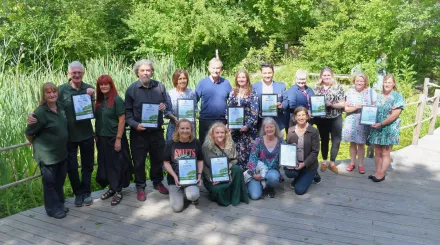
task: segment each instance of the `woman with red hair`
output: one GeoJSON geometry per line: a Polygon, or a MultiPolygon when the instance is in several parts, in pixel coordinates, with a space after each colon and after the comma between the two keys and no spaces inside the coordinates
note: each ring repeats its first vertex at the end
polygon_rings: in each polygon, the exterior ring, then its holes
{"type": "Polygon", "coordinates": [[[98,153],[98,170],[96,180],[102,187],[110,186],[107,192],[101,195],[100,199],[103,200],[113,197],[111,203],[112,206],[118,205],[122,199],[122,188],[128,186],[131,179],[131,165],[128,142],[125,133],[125,104],[121,97],[119,97],[112,78],[108,75],[102,75],[97,79],[96,92],[97,96],[95,110],[96,119],[95,124],[96,138],[96,142],[98,153]]]}

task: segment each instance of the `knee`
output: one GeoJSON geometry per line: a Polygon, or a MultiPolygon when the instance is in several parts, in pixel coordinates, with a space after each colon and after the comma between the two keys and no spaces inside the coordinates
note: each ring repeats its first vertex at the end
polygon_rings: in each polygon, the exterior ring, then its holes
{"type": "Polygon", "coordinates": [[[298,175],[298,171],[285,169],[285,171],[284,172],[287,178],[296,178],[298,175]]]}
{"type": "Polygon", "coordinates": [[[243,172],[240,166],[236,165],[235,165],[231,167],[231,174],[242,174],[243,172]]]}
{"type": "Polygon", "coordinates": [[[249,195],[252,200],[257,200],[261,198],[262,192],[260,191],[249,191],[249,195]]]}
{"type": "Polygon", "coordinates": [[[249,195],[252,200],[257,200],[261,197],[262,193],[262,187],[260,182],[253,179],[248,183],[247,188],[248,186],[248,191],[249,195]]]}
{"type": "Polygon", "coordinates": [[[266,181],[268,186],[273,186],[277,184],[279,180],[280,174],[277,170],[269,170],[266,175],[266,181]]]}
{"type": "Polygon", "coordinates": [[[177,203],[171,204],[171,207],[174,213],[175,212],[177,213],[182,211],[184,206],[183,203],[183,202],[181,203],[177,203]]]}
{"type": "Polygon", "coordinates": [[[307,188],[299,187],[295,186],[295,193],[298,195],[302,195],[306,193],[307,192],[307,188]]]}
{"type": "Polygon", "coordinates": [[[192,190],[185,193],[186,194],[186,198],[190,201],[194,201],[198,200],[200,196],[200,193],[197,187],[197,190],[192,190]]]}

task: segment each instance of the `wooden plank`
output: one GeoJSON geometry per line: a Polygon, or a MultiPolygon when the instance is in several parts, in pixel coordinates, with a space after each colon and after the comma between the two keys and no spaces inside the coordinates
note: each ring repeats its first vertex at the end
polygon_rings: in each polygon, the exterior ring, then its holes
{"type": "Polygon", "coordinates": [[[9,226],[9,225],[5,223],[1,226],[0,227],[0,231],[5,233],[10,234],[10,235],[28,242],[32,244],[46,245],[53,244],[63,244],[49,239],[45,238],[44,236],[33,234],[24,229],[20,227],[9,226]]]}
{"type": "Polygon", "coordinates": [[[0,240],[1,244],[8,245],[28,245],[33,244],[19,238],[13,236],[7,233],[0,231],[0,240]]]}

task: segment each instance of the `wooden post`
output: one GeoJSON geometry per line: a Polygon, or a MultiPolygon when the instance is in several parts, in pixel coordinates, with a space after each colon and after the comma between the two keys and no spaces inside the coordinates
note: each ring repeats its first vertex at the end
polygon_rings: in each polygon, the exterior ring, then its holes
{"type": "Polygon", "coordinates": [[[424,82],[423,91],[424,96],[425,94],[425,99],[428,98],[428,90],[429,92],[428,86],[430,82],[429,83],[430,79],[429,78],[425,78],[424,82]]]}
{"type": "Polygon", "coordinates": [[[435,92],[434,96],[436,97],[433,102],[432,111],[432,118],[431,118],[429,127],[428,132],[429,135],[432,135],[434,131],[438,112],[440,95],[440,89],[436,89],[435,92]]]}
{"type": "Polygon", "coordinates": [[[417,145],[418,143],[419,138],[422,124],[421,122],[423,118],[423,113],[425,102],[425,96],[426,95],[422,94],[420,95],[419,96],[419,100],[415,122],[416,124],[413,133],[412,145],[417,145]]]}

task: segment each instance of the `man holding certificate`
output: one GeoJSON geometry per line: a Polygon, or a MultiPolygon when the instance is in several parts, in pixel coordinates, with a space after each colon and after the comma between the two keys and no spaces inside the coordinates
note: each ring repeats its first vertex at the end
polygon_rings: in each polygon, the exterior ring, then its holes
{"type": "Polygon", "coordinates": [[[148,153],[150,157],[150,178],[156,190],[163,194],[168,194],[168,191],[162,183],[163,177],[162,171],[163,155],[165,144],[162,127],[163,123],[163,114],[166,109],[172,107],[171,102],[165,87],[161,82],[151,79],[154,69],[152,61],[143,59],[137,62],[134,66],[134,71],[139,79],[131,85],[130,85],[126,92],[125,99],[126,123],[130,126],[130,142],[132,158],[134,163],[135,182],[137,191],[137,199],[140,201],[146,201],[145,189],[146,185],[145,162],[148,153]]]}

